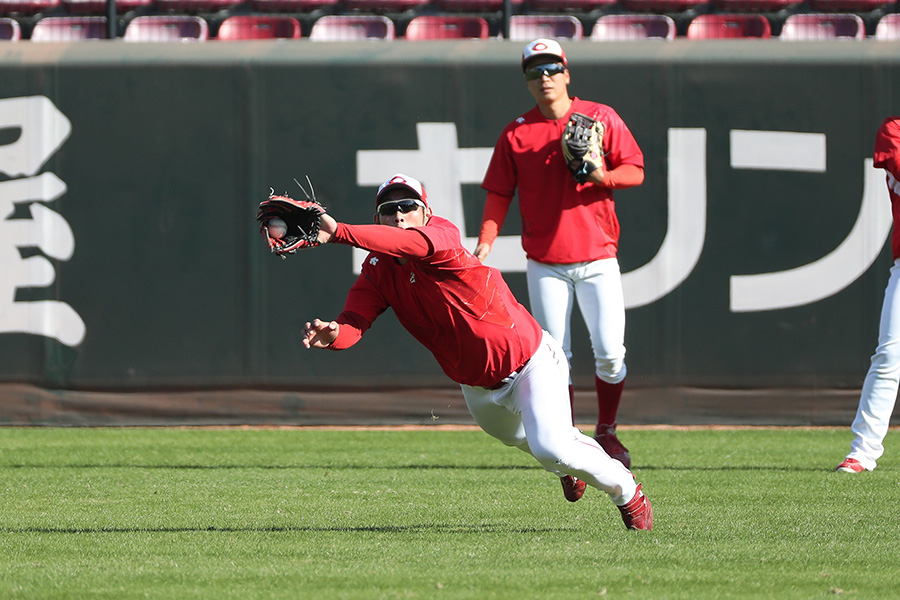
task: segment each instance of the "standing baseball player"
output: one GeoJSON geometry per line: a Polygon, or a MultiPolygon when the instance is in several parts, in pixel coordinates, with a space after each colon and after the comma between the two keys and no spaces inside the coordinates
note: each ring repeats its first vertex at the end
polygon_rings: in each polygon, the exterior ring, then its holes
{"type": "MultiPolygon", "coordinates": [[[[527,280],[532,313],[545,330],[562,343],[568,361],[572,361],[570,322],[576,300],[587,325],[594,354],[598,416],[595,438],[608,454],[630,468],[630,454],[616,435],[617,414],[626,379],[624,335],[625,307],[617,253],[619,230],[612,191],[640,185],[644,177],[642,152],[623,120],[611,107],[569,96],[570,75],[566,56],[560,44],[550,39],[538,39],[525,46],[521,63],[527,88],[538,104],[506,127],[499,137],[481,187],[487,191],[481,230],[474,254],[484,261],[502,226],[516,191],[522,220],[522,244],[527,256],[527,280]]],[[[570,402],[575,397],[570,383],[570,402]]]]}
{"type": "Polygon", "coordinates": [[[462,246],[459,230],[450,221],[433,215],[421,182],[399,173],[383,183],[376,193],[375,225],[347,225],[323,213],[319,218],[318,242],[346,244],[369,250],[360,275],[349,291],[343,312],[333,321],[314,320],[306,324],[302,342],[305,347],[342,350],[354,345],[384,311],[392,307],[400,323],[431,352],[445,373],[460,385],[471,415],[486,433],[535,457],[545,469],[559,476],[571,502],[581,497],[586,483],[603,491],[617,505],[627,528],[650,530],[653,518],[651,504],[628,469],[608,456],[595,441],[573,427],[567,394],[568,366],[561,348],[538,324],[513,295],[498,270],[484,265],[462,246]]]}
{"type": "Polygon", "coordinates": [[[857,473],[875,469],[877,460],[884,454],[883,441],[887,432],[900,385],[900,278],[900,117],[893,116],[886,119],[877,132],[874,154],[874,167],[885,169],[887,185],[891,201],[893,218],[892,251],[893,264],[884,296],[880,322],[878,343],[863,384],[857,413],[851,427],[854,437],[849,455],[837,467],[838,471],[857,473]]]}

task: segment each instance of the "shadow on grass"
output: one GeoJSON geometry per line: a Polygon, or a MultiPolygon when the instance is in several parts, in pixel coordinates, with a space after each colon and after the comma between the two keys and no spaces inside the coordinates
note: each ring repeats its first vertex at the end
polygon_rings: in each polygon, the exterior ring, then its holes
{"type": "MultiPolygon", "coordinates": [[[[344,465],[329,464],[319,465],[256,465],[252,464],[238,465],[214,465],[186,464],[164,465],[126,464],[22,464],[0,465],[0,472],[5,469],[130,469],[153,470],[327,470],[457,470],[494,471],[541,470],[540,465],[422,465],[418,464],[398,465],[372,465],[366,464],[344,465]]],[[[696,466],[641,465],[633,466],[632,471],[689,471],[708,472],[748,471],[801,472],[834,471],[834,467],[830,464],[819,466],[738,465],[696,466]]]]}
{"type": "Polygon", "coordinates": [[[223,470],[257,469],[268,470],[370,470],[485,470],[522,470],[539,469],[539,466],[507,465],[374,465],[365,464],[345,465],[256,465],[252,464],[240,465],[196,465],[186,464],[164,465],[122,464],[20,464],[0,465],[0,472],[4,469],[124,469],[223,470]]]}
{"type": "Polygon", "coordinates": [[[420,524],[398,525],[343,526],[286,526],[200,527],[18,527],[0,527],[0,534],[80,534],[103,533],[123,534],[146,533],[284,533],[418,533],[463,533],[467,534],[488,533],[516,533],[520,534],[570,532],[579,531],[574,527],[514,527],[501,523],[483,523],[481,524],[420,524]]]}

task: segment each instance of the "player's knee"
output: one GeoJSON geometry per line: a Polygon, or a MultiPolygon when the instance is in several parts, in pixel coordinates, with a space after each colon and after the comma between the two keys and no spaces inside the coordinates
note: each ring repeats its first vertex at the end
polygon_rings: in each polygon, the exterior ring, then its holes
{"type": "Polygon", "coordinates": [[[627,369],[624,361],[624,357],[620,358],[595,358],[595,372],[598,378],[607,383],[612,384],[617,384],[624,380],[627,373],[627,369]]]}

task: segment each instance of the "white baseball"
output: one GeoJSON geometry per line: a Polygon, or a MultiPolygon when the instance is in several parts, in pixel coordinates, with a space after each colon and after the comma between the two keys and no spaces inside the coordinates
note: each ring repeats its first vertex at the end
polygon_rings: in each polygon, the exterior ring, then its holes
{"type": "Polygon", "coordinates": [[[281,239],[287,232],[287,224],[282,218],[274,218],[268,221],[267,226],[269,234],[272,238],[281,239]]]}

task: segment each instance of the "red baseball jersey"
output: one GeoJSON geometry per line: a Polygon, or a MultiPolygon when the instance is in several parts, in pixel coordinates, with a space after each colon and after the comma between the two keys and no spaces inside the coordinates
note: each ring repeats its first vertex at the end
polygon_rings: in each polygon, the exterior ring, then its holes
{"type": "Polygon", "coordinates": [[[900,257],[900,117],[894,116],[885,119],[877,133],[874,154],[874,166],[887,170],[887,184],[890,195],[894,227],[892,235],[892,256],[895,260],[900,257]]]}
{"type": "Polygon", "coordinates": [[[526,363],[536,351],[542,336],[541,328],[531,315],[515,298],[498,270],[485,265],[463,247],[458,228],[446,219],[434,216],[424,227],[403,229],[379,225],[339,225],[333,241],[371,250],[365,261],[361,274],[348,293],[344,309],[337,320],[341,325],[338,337],[331,347],[339,350],[353,345],[379,316],[390,306],[402,325],[432,353],[443,370],[452,380],[465,385],[491,387],[526,363]],[[411,259],[402,266],[394,259],[398,256],[411,259]]]}
{"type": "Polygon", "coordinates": [[[603,142],[606,168],[611,169],[628,163],[643,168],[644,162],[642,151],[621,117],[610,106],[582,100],[575,97],[568,115],[558,120],[547,119],[536,107],[518,118],[504,129],[498,140],[482,184],[483,189],[511,198],[518,189],[519,207],[523,222],[522,245],[528,257],[539,262],[568,264],[613,257],[618,253],[619,224],[615,211],[612,190],[590,182],[579,184],[575,182],[562,154],[561,137],[572,112],[579,112],[603,123],[606,129],[603,142]]]}

